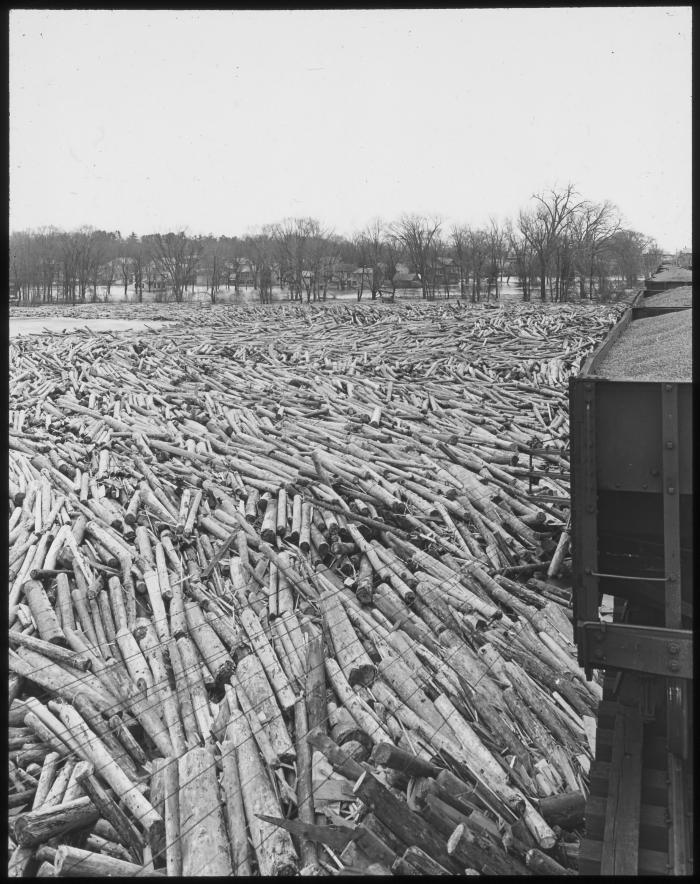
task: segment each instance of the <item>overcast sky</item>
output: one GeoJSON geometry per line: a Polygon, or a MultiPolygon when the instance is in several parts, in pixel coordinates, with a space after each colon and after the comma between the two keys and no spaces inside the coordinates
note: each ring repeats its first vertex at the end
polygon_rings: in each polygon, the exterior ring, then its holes
{"type": "Polygon", "coordinates": [[[627,225],[654,237],[669,251],[691,245],[691,7],[578,8],[580,9],[243,11],[13,10],[10,19],[10,227],[14,230],[54,225],[67,230],[83,225],[138,234],[184,228],[193,233],[237,235],[288,216],[312,216],[347,235],[377,217],[392,221],[405,212],[435,213],[447,221],[478,225],[515,216],[537,190],[571,181],[585,198],[615,202],[627,225]]]}

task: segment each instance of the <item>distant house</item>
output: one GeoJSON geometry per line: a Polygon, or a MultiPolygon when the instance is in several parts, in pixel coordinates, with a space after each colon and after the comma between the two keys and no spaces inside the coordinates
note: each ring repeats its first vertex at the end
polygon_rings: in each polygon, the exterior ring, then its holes
{"type": "Polygon", "coordinates": [[[371,286],[373,275],[373,269],[370,267],[357,267],[352,273],[351,275],[354,285],[358,286],[361,284],[371,286]]]}
{"type": "Polygon", "coordinates": [[[455,263],[453,257],[438,257],[436,261],[437,279],[436,281],[443,285],[446,283],[451,285],[458,284],[460,280],[460,273],[459,268],[455,263]]]}
{"type": "Polygon", "coordinates": [[[394,276],[392,281],[395,288],[421,288],[422,286],[419,274],[404,270],[406,271],[398,271],[394,276]]]}
{"type": "Polygon", "coordinates": [[[252,264],[249,259],[244,258],[239,261],[237,269],[231,269],[230,274],[231,284],[235,281],[237,275],[239,285],[247,286],[251,286],[255,284],[255,272],[252,264]]]}
{"type": "Polygon", "coordinates": [[[167,290],[170,286],[170,280],[158,269],[154,263],[148,263],[144,269],[143,276],[146,280],[147,290],[150,292],[158,292],[167,290]]]}

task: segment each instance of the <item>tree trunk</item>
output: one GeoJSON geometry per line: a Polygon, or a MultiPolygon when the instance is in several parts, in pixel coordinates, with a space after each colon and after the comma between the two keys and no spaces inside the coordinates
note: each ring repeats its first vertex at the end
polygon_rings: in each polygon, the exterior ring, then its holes
{"type": "Polygon", "coordinates": [[[218,780],[212,752],[204,748],[193,748],[179,760],[178,766],[180,823],[180,830],[182,853],[182,876],[217,875],[232,876],[232,870],[228,838],[220,801],[218,780]]]}
{"type": "Polygon", "coordinates": [[[245,716],[239,711],[233,709],[226,734],[225,746],[234,744],[240,780],[248,786],[242,790],[247,822],[261,875],[294,875],[297,870],[297,857],[290,834],[286,830],[258,818],[258,814],[276,817],[284,815],[255,745],[245,716]]]}
{"type": "Polygon", "coordinates": [[[61,877],[132,877],[136,876],[157,877],[164,877],[163,872],[149,871],[139,865],[102,854],[67,845],[60,845],[57,850],[54,865],[56,876],[61,877]]]}

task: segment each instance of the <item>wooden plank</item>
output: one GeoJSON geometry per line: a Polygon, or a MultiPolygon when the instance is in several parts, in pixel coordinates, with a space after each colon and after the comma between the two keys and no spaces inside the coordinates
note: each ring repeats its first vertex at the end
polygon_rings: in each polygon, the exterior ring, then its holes
{"type": "MultiPolygon", "coordinates": [[[[651,769],[666,770],[666,740],[662,737],[656,737],[645,741],[643,752],[644,758],[644,771],[651,769]]],[[[611,763],[612,758],[613,739],[611,731],[602,731],[597,734],[596,761],[611,763]]]]}
{"type": "Polygon", "coordinates": [[[687,779],[693,779],[685,776],[684,766],[681,759],[669,752],[668,759],[668,793],[670,825],[668,829],[668,849],[672,864],[674,875],[692,875],[692,841],[689,830],[690,815],[692,817],[692,795],[690,804],[685,803],[688,796],[686,791],[687,779]]]}
{"type": "Polygon", "coordinates": [[[676,384],[663,383],[661,392],[663,448],[662,462],[664,527],[664,554],[666,583],[665,602],[665,624],[667,628],[681,628],[682,623],[681,612],[680,536],[679,448],[678,427],[678,389],[676,384]]]}
{"type": "MultiPolygon", "coordinates": [[[[645,769],[642,781],[641,801],[643,806],[646,804],[664,806],[666,801],[667,791],[666,776],[664,772],[656,769],[649,770],[645,769]]],[[[591,765],[590,780],[590,792],[591,796],[603,798],[607,797],[611,773],[611,767],[609,762],[596,762],[591,765]]]]}
{"type": "Polygon", "coordinates": [[[639,711],[626,706],[616,720],[614,732],[610,784],[607,803],[601,863],[601,875],[638,875],[638,864],[642,763],[642,721],[639,711]]]}
{"type": "MultiPolygon", "coordinates": [[[[666,823],[666,805],[665,800],[662,805],[641,804],[639,820],[639,843],[645,845],[649,849],[665,852],[667,848],[668,829],[666,823]]],[[[600,840],[604,837],[607,803],[605,797],[590,796],[586,806],[585,820],[587,837],[600,840]]]]}
{"type": "MultiPolygon", "coordinates": [[[[579,849],[578,865],[579,875],[601,875],[600,865],[603,847],[602,842],[588,839],[583,839],[579,849]]],[[[668,854],[643,848],[638,852],[638,875],[642,876],[661,875],[665,876],[669,874],[668,863],[668,854]]]]}

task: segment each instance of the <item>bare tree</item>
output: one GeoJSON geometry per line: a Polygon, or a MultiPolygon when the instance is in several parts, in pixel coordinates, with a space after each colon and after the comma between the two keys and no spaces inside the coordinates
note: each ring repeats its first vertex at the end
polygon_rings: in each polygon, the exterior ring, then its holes
{"type": "Polygon", "coordinates": [[[572,239],[575,245],[575,264],[579,279],[579,296],[583,299],[586,295],[585,281],[588,281],[588,297],[593,297],[594,277],[606,268],[607,262],[600,261],[609,245],[621,227],[619,212],[613,204],[607,201],[601,204],[584,201],[572,220],[571,229],[572,239]]]}
{"type": "MultiPolygon", "coordinates": [[[[356,246],[360,267],[367,270],[367,281],[369,285],[372,300],[376,299],[384,284],[387,277],[386,250],[387,229],[380,219],[375,219],[364,228],[354,239],[356,246]]],[[[358,300],[361,296],[363,285],[361,285],[358,300]]],[[[363,283],[365,275],[363,271],[363,283]]]]}
{"type": "Polygon", "coordinates": [[[306,235],[305,248],[305,254],[303,260],[302,280],[307,297],[307,301],[318,300],[320,292],[324,285],[325,269],[327,265],[329,254],[333,249],[331,243],[333,232],[322,227],[316,219],[304,219],[304,231],[306,235]]]}
{"type": "Polygon", "coordinates": [[[222,283],[227,280],[227,256],[230,248],[226,237],[215,237],[209,236],[202,243],[202,266],[206,274],[206,285],[212,304],[216,303],[216,297],[222,283]]]}
{"type": "Polygon", "coordinates": [[[245,238],[244,245],[255,276],[255,287],[259,293],[261,303],[272,303],[272,267],[278,245],[272,235],[272,230],[266,226],[260,233],[253,233],[245,238]]]}
{"type": "Polygon", "coordinates": [[[390,229],[387,229],[385,244],[386,267],[385,272],[386,279],[391,283],[392,293],[392,299],[395,295],[396,287],[395,278],[398,271],[398,265],[403,256],[403,246],[400,239],[392,233],[390,229]]]}
{"type": "Polygon", "coordinates": [[[288,218],[275,224],[270,227],[271,236],[275,243],[282,281],[288,285],[291,298],[301,300],[305,285],[303,276],[308,256],[308,242],[311,236],[315,235],[319,226],[315,219],[305,218],[288,218]]]}
{"type": "Polygon", "coordinates": [[[523,301],[529,302],[531,298],[531,285],[534,255],[532,248],[528,240],[514,229],[511,221],[507,222],[506,229],[511,259],[515,272],[518,277],[523,293],[523,301]]]}
{"type": "Polygon", "coordinates": [[[464,297],[466,293],[466,288],[468,284],[470,271],[470,254],[468,244],[469,229],[464,226],[453,226],[450,234],[450,238],[455,261],[459,274],[460,296],[464,297]]]}
{"type": "Polygon", "coordinates": [[[503,267],[507,252],[507,237],[505,229],[497,223],[495,219],[489,218],[489,226],[485,232],[488,257],[487,275],[488,279],[487,297],[490,297],[492,286],[495,291],[495,298],[499,298],[499,288],[503,267]]]}
{"type": "Polygon", "coordinates": [[[550,260],[558,237],[564,227],[582,204],[577,198],[577,194],[572,184],[568,184],[564,189],[551,188],[549,191],[534,195],[535,207],[529,212],[520,211],[518,223],[521,232],[530,245],[537,258],[540,283],[540,300],[546,300],[546,284],[550,260]]]}
{"type": "Polygon", "coordinates": [[[420,279],[423,299],[432,299],[434,295],[434,286],[435,268],[431,259],[434,255],[433,240],[438,237],[441,229],[441,221],[435,218],[429,218],[417,215],[405,215],[393,226],[392,231],[402,244],[411,264],[420,279]]]}
{"type": "Polygon", "coordinates": [[[164,235],[156,234],[152,238],[153,248],[153,258],[157,268],[170,283],[176,302],[182,302],[185,288],[195,274],[200,261],[203,247],[201,241],[188,237],[183,230],[177,233],[170,232],[164,235]]]}
{"type": "Polygon", "coordinates": [[[472,301],[479,301],[481,297],[481,291],[482,281],[488,274],[489,245],[487,232],[482,229],[467,229],[467,247],[469,255],[469,261],[472,271],[472,288],[471,297],[472,301]]]}

